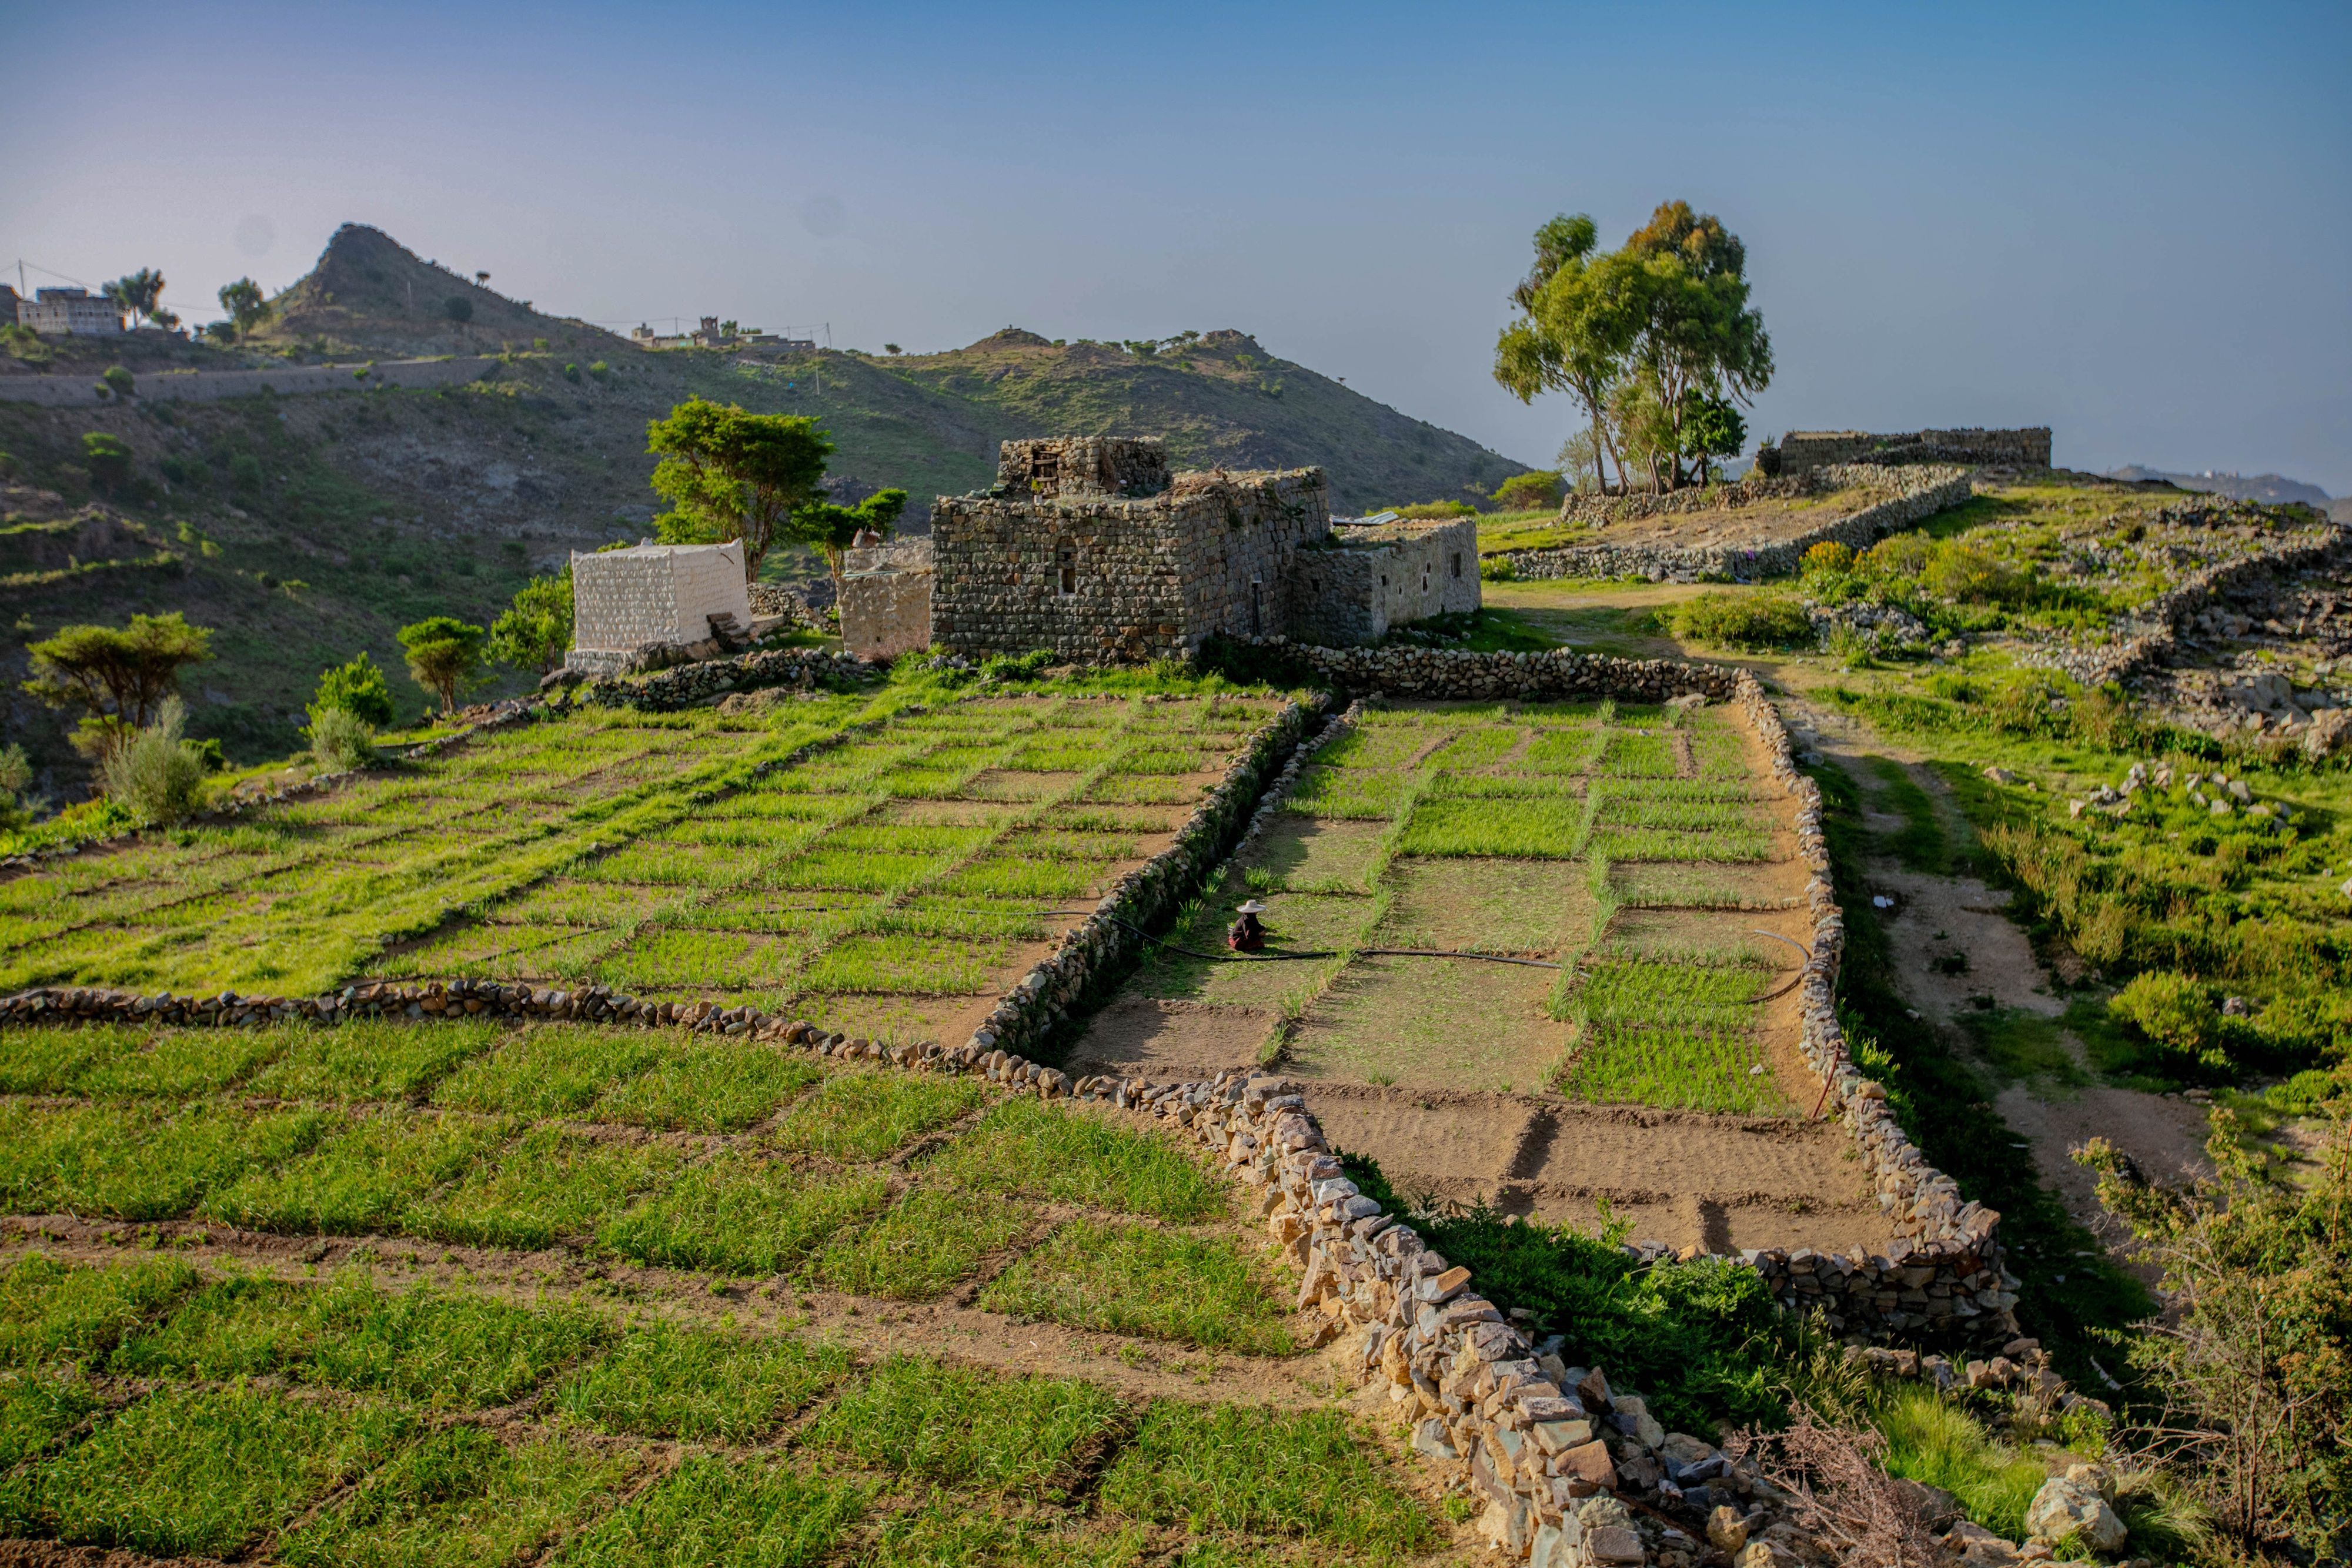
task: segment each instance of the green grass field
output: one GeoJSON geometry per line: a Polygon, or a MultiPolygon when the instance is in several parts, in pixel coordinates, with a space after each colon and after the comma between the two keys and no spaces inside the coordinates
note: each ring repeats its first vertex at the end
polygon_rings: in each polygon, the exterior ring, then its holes
{"type": "Polygon", "coordinates": [[[771,719],[595,710],[479,737],[443,757],[378,771],[328,798],[290,803],[232,826],[201,826],[0,883],[0,992],[42,984],[100,984],[150,991],[311,994],[363,978],[487,978],[564,985],[600,983],[654,999],[715,998],[824,1019],[856,998],[992,998],[1016,976],[1025,949],[1074,923],[1107,881],[1147,856],[1146,841],[1178,825],[1210,778],[1279,706],[1273,696],[1231,695],[1181,703],[1057,696],[971,697],[922,710],[896,687],[877,697],[825,697],[788,705],[771,719]],[[1138,785],[1160,803],[1135,804],[1138,785]]]}
{"type": "Polygon", "coordinates": [[[1373,709],[1304,768],[1281,827],[1188,911],[1173,939],[1182,946],[1214,950],[1240,897],[1267,898],[1274,949],[1335,955],[1317,962],[1248,967],[1160,951],[1138,979],[1142,993],[1199,1004],[1255,1008],[1277,1018],[1260,1056],[1313,1077],[1451,1087],[1548,1089],[1579,1099],[1747,1114],[1789,1114],[1791,1103],[1764,1055],[1753,999],[1771,986],[1744,956],[1696,949],[1664,961],[1630,962],[1608,951],[1618,910],[1693,911],[1780,905],[1778,788],[1749,774],[1744,733],[1720,708],[1684,715],[1606,702],[1596,704],[1421,704],[1373,709]],[[1367,948],[1435,948],[1507,955],[1566,967],[1506,968],[1408,956],[1359,956],[1367,948]]]}
{"type": "Polygon", "coordinates": [[[301,1563],[508,1562],[953,1563],[1133,1561],[1177,1530],[1213,1561],[1390,1562],[1436,1544],[1440,1529],[1369,1433],[1337,1414],[1304,1423],[1221,1405],[1147,1404],[1104,1383],[1018,1372],[1027,1323],[1083,1329],[1121,1357],[1286,1358],[1300,1350],[1272,1249],[1192,1149],[1112,1113],[1003,1096],[971,1082],[810,1059],[684,1031],[425,1022],[253,1030],[12,1030],[14,1056],[61,1064],[39,1094],[0,1098],[8,1227],[0,1233],[0,1532],[81,1545],[301,1563]],[[904,1304],[971,1301],[1003,1331],[885,1354],[849,1350],[795,1312],[820,1300],[855,1322],[904,1304]],[[1166,1430],[1247,1431],[1254,1475],[1243,1492],[1160,1452],[1166,1430]],[[283,1238],[366,1237],[329,1268],[291,1262],[283,1238]],[[454,1246],[477,1249],[435,1280],[399,1273],[454,1246]],[[775,1307],[739,1322],[712,1291],[775,1307]]]}

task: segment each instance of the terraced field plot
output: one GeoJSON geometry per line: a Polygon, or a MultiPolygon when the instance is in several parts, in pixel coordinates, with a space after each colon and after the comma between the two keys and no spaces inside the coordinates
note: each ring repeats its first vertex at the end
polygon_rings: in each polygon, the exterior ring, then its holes
{"type": "Polygon", "coordinates": [[[353,1023],[250,1030],[13,1030],[1,1036],[0,1246],[0,1534],[271,1562],[923,1563],[1158,1562],[1188,1542],[1201,1562],[1349,1563],[1419,1558],[1451,1537],[1372,1434],[1315,1395],[1268,1245],[1192,1151],[1106,1113],[1000,1095],[973,1082],[846,1065],[723,1037],[562,1024],[353,1023]]]}
{"type": "Polygon", "coordinates": [[[1266,833],[1173,936],[1175,946],[1213,954],[1241,898],[1265,899],[1274,962],[1159,953],[1076,1049],[1081,1067],[1179,1079],[1255,1060],[1298,1079],[1339,1145],[1377,1157],[1399,1189],[1586,1219],[1604,1199],[1646,1239],[1759,1246],[1792,1230],[1833,1237],[1854,1226],[1879,1241],[1874,1207],[1863,1210],[1833,1131],[1801,1120],[1816,1087],[1795,1051],[1794,999],[1784,994],[1810,931],[1795,909],[1803,883],[1780,788],[1757,767],[1741,716],[1720,707],[1682,715],[1612,705],[1434,705],[1374,710],[1302,772],[1283,826],[1266,833]],[[1434,949],[1485,957],[1438,957],[1371,949],[1434,949]]]}
{"type": "Polygon", "coordinates": [[[844,697],[790,704],[772,720],[600,711],[520,727],[232,827],[205,827],[0,884],[0,992],[42,983],[104,984],[148,990],[315,992],[359,978],[488,978],[562,985],[601,983],[653,999],[718,999],[807,1014],[854,1034],[960,1041],[1056,933],[1076,923],[1105,883],[1159,849],[1278,702],[1247,695],[1166,702],[1038,696],[971,698],[925,711],[894,711],[890,701],[844,697]],[[792,766],[779,765],[798,748],[879,720],[792,766]]]}

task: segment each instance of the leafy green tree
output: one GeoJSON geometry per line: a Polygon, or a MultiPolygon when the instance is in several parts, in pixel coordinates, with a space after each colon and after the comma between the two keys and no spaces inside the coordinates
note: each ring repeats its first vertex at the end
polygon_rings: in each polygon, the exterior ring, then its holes
{"type": "Polygon", "coordinates": [[[1748,402],[1769,383],[1774,368],[1771,347],[1759,313],[1750,307],[1743,244],[1713,215],[1695,214],[1686,202],[1662,203],[1648,224],[1630,236],[1621,254],[1642,268],[1643,320],[1634,349],[1635,360],[1655,382],[1657,404],[1675,432],[1664,450],[1672,455],[1665,476],[1671,488],[1685,480],[1679,459],[1701,453],[1682,429],[1687,413],[1704,408],[1706,398],[1748,402]],[[1685,397],[1694,391],[1703,395],[1697,402],[1685,397]]]}
{"type": "Polygon", "coordinates": [[[24,828],[31,814],[23,798],[33,779],[33,771],[28,758],[21,745],[12,744],[0,750],[0,832],[12,832],[24,828]]]}
{"type": "Polygon", "coordinates": [[[93,485],[101,491],[111,494],[121,488],[130,479],[132,451],[120,437],[102,432],[88,432],[82,438],[84,462],[93,485]]]}
{"type": "Polygon", "coordinates": [[[894,356],[903,353],[901,346],[894,342],[886,342],[884,345],[885,352],[894,356]]]}
{"type": "Polygon", "coordinates": [[[568,562],[560,574],[532,579],[514,597],[512,603],[489,627],[488,651],[490,656],[519,668],[548,673],[562,662],[572,636],[573,605],[571,570],[568,562]]]}
{"type": "Polygon", "coordinates": [[[1710,480],[1711,459],[1737,455],[1744,450],[1748,434],[1743,416],[1729,400],[1692,388],[1684,393],[1681,426],[1682,434],[1681,454],[1697,463],[1702,485],[1710,480]]]}
{"type": "MultiPolygon", "coordinates": [[[[1613,391],[1622,377],[1642,322],[1637,275],[1615,257],[1595,255],[1598,230],[1588,214],[1562,215],[1551,219],[1536,232],[1536,263],[1510,297],[1523,315],[1499,334],[1493,373],[1498,383],[1528,403],[1547,391],[1570,392],[1582,404],[1591,423],[1595,447],[1615,458],[1622,480],[1626,465],[1610,439],[1606,421],[1613,391]]],[[[1608,490],[1606,471],[1599,471],[1603,494],[1608,490]]]]}
{"type": "Polygon", "coordinates": [[[152,721],[160,704],[176,692],[179,674],[186,665],[211,658],[209,629],[188,626],[180,612],[160,616],[133,615],[127,629],[82,624],[64,627],[52,638],[28,645],[32,675],[23,689],[50,706],[85,712],[71,741],[86,756],[100,757],[152,721]]]}
{"type": "Polygon", "coordinates": [[[246,335],[266,319],[269,312],[268,301],[259,285],[247,276],[220,288],[217,297],[236,335],[246,335]]]}
{"type": "Polygon", "coordinates": [[[1488,497],[1504,510],[1531,510],[1558,507],[1561,493],[1561,474],[1552,471],[1528,471],[1507,478],[1488,497]]]}
{"type": "Polygon", "coordinates": [[[346,712],[379,729],[393,725],[396,712],[385,675],[364,649],[344,664],[324,670],[308,710],[314,727],[323,713],[333,711],[346,712]]]}
{"type": "Polygon", "coordinates": [[[814,419],[803,416],[755,414],[695,397],[648,426],[649,452],[661,455],[651,485],[673,507],[654,520],[658,535],[666,543],[692,544],[741,540],[747,580],[757,580],[761,562],[780,537],[803,537],[788,531],[796,510],[820,503],[825,465],[835,447],[814,419]]]}
{"type": "Polygon", "coordinates": [[[142,268],[131,274],[101,286],[101,295],[133,318],[133,326],[155,317],[160,308],[160,297],[165,286],[164,277],[155,268],[142,268]]]}
{"type": "Polygon", "coordinates": [[[423,688],[440,696],[445,715],[453,712],[457,693],[479,683],[487,634],[484,629],[446,616],[436,616],[404,628],[398,633],[411,677],[423,688]]]}
{"type": "Polygon", "coordinates": [[[907,491],[887,488],[865,498],[855,507],[845,507],[819,500],[794,509],[788,525],[790,537],[816,549],[825,560],[838,593],[843,555],[862,530],[870,529],[885,538],[890,537],[908,498],[907,491]]]}

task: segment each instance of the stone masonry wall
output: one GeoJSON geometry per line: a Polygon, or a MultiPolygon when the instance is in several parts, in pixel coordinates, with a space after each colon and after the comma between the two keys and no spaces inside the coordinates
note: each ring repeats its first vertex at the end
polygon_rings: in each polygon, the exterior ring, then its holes
{"type": "Polygon", "coordinates": [[[2045,469],[2051,465],[2052,431],[2048,426],[2005,430],[1973,428],[1924,431],[1889,435],[1855,432],[1790,432],[1781,438],[1778,446],[1782,471],[1794,474],[1808,468],[1864,460],[1874,453],[1914,447],[1935,448],[1934,461],[2045,469]]]}
{"type": "Polygon", "coordinates": [[[1474,612],[1481,604],[1475,520],[1463,519],[1444,524],[1402,524],[1377,529],[1349,528],[1337,536],[1346,542],[1299,553],[1288,577],[1288,633],[1299,640],[1333,646],[1377,643],[1393,626],[1441,614],[1474,612]]]}
{"type": "Polygon", "coordinates": [[[840,594],[840,626],[845,646],[859,658],[883,661],[930,645],[934,571],[926,567],[845,574],[840,594]]]}
{"type": "Polygon", "coordinates": [[[1015,497],[1046,498],[1104,496],[1149,496],[1166,488],[1171,479],[1163,443],[1155,437],[1062,437],[1002,442],[997,486],[1015,497]]]}
{"type": "Polygon", "coordinates": [[[1955,466],[1927,465],[1870,472],[1867,484],[1895,486],[1895,496],[1825,522],[1786,541],[1759,547],[1595,546],[1506,550],[1485,559],[1511,560],[1516,576],[1531,579],[1642,577],[1653,580],[1727,578],[1750,581],[1795,573],[1805,551],[1820,542],[1836,541],[1858,549],[1968,500],[1972,493],[1968,471],[1955,466]]]}
{"type": "Polygon", "coordinates": [[[1286,610],[1284,574],[1302,543],[1328,533],[1328,486],[1320,469],[1238,476],[1185,475],[1157,497],[1041,501],[982,497],[942,497],[934,511],[933,646],[971,658],[1042,649],[1081,662],[1129,662],[1189,654],[1213,632],[1278,632],[1286,610]]]}

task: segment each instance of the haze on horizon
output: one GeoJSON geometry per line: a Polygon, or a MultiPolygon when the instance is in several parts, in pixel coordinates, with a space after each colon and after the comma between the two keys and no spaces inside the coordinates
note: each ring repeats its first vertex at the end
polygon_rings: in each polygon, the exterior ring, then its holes
{"type": "Polygon", "coordinates": [[[274,292],[305,273],[338,224],[361,221],[540,308],[615,327],[710,313],[772,329],[827,321],[838,347],[947,349],[1013,323],[1055,337],[1131,338],[1222,328],[1536,466],[1578,421],[1565,399],[1519,405],[1487,373],[1534,227],[1558,211],[1590,211],[1612,246],[1665,198],[1717,214],[1745,240],[1780,371],[1748,421],[1757,436],[1795,428],[2050,423],[2062,465],[2274,473],[2352,493],[2352,115],[2344,89],[2352,10],[2322,5],[1996,7],[1955,14],[1861,6],[1633,8],[1581,6],[1086,9],[1073,6],[306,7],[202,5],[25,12],[12,26],[11,157],[0,171],[0,254],[93,283],[155,265],[184,318],[211,320],[218,286],[248,272],[274,292]]]}

